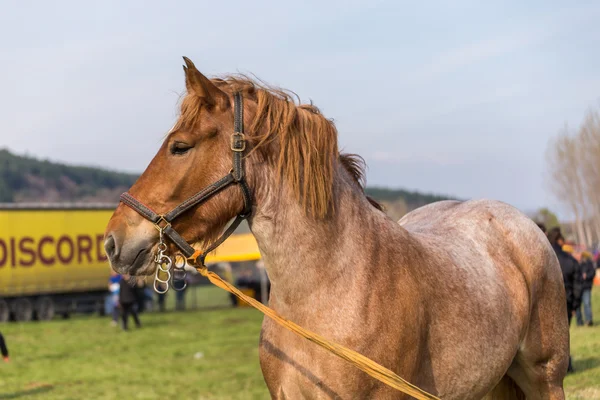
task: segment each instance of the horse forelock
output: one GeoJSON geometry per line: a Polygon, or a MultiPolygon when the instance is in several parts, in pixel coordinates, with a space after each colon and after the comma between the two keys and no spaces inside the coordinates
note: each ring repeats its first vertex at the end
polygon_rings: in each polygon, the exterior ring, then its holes
{"type": "MultiPolygon", "coordinates": [[[[309,216],[322,218],[334,212],[333,201],[336,162],[340,163],[353,179],[361,190],[364,190],[364,161],[360,156],[352,154],[340,154],[338,149],[337,130],[332,120],[327,119],[314,104],[301,104],[298,96],[289,90],[273,87],[261,81],[242,75],[228,75],[211,81],[222,90],[229,93],[242,92],[245,97],[257,102],[247,134],[247,138],[252,144],[251,153],[257,153],[274,167],[279,179],[285,182],[309,216]]],[[[200,120],[201,101],[193,95],[187,94],[181,102],[181,115],[175,127],[192,126],[200,120]]],[[[370,203],[377,208],[382,209],[376,201],[367,196],[370,203]]]]}

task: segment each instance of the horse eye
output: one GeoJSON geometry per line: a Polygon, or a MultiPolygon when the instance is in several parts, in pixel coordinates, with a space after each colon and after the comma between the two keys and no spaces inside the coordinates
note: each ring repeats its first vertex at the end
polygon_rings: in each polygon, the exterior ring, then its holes
{"type": "Polygon", "coordinates": [[[174,142],[171,146],[170,150],[172,155],[180,155],[185,154],[188,150],[192,148],[193,146],[183,142],[174,142]]]}

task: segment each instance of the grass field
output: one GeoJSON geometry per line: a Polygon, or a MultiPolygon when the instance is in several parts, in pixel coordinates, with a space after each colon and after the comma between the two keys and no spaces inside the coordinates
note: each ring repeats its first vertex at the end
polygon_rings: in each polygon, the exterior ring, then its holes
{"type": "MultiPolygon", "coordinates": [[[[86,317],[40,323],[6,324],[0,326],[8,342],[12,360],[9,364],[0,364],[0,399],[165,399],[169,398],[192,399],[269,399],[258,363],[258,341],[262,316],[254,309],[229,309],[221,310],[142,314],[143,329],[126,332],[110,326],[108,318],[86,317]]],[[[567,376],[565,383],[568,399],[587,400],[600,399],[600,326],[590,328],[572,327],[572,352],[577,373],[567,376]]],[[[597,320],[600,321],[600,290],[596,287],[593,301],[597,320]]]]}

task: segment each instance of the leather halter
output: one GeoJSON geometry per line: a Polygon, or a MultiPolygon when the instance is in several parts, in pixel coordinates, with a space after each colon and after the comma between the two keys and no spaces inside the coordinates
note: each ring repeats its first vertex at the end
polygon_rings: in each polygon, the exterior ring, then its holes
{"type": "Polygon", "coordinates": [[[244,209],[235,219],[219,238],[193,260],[203,265],[206,256],[220,245],[232,234],[242,221],[250,215],[252,205],[250,192],[244,176],[243,155],[246,148],[246,142],[243,125],[243,99],[241,93],[237,92],[234,95],[234,132],[231,137],[230,147],[233,154],[233,168],[227,175],[203,189],[177,206],[166,214],[159,214],[155,212],[127,192],[123,193],[120,197],[120,201],[154,224],[161,234],[167,236],[181,251],[187,260],[198,252],[170,225],[174,220],[185,212],[202,203],[232,184],[238,184],[242,191],[244,203],[244,209]]]}

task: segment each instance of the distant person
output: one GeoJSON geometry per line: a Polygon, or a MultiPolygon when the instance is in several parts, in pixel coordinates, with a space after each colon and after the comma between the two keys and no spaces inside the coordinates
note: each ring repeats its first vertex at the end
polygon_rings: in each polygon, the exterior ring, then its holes
{"type": "MultiPolygon", "coordinates": [[[[136,287],[137,309],[139,313],[146,311],[149,307],[147,303],[148,297],[148,292],[149,288],[148,288],[144,276],[136,280],[136,287]]],[[[150,293],[150,303],[152,298],[150,293]]]]}
{"type": "Polygon", "coordinates": [[[260,260],[256,262],[256,268],[259,275],[259,281],[260,295],[256,299],[264,304],[268,304],[268,300],[270,293],[270,289],[271,285],[265,267],[264,261],[260,260]]]}
{"type": "Polygon", "coordinates": [[[160,312],[165,312],[166,310],[165,306],[166,300],[166,288],[167,288],[166,284],[165,284],[161,282],[156,282],[157,289],[158,288],[162,293],[156,292],[157,297],[158,307],[160,312]]]}
{"type": "Polygon", "coordinates": [[[144,286],[145,284],[144,290],[143,297],[144,295],[145,310],[150,311],[154,310],[153,309],[153,294],[154,292],[152,288],[144,281],[144,286]]]}
{"type": "Polygon", "coordinates": [[[582,297],[583,314],[582,316],[581,307],[576,308],[577,321],[577,325],[581,326],[585,325],[589,326],[593,326],[593,321],[591,301],[591,293],[596,272],[596,269],[593,260],[592,254],[586,251],[582,253],[581,271],[583,284],[582,285],[582,297]]]}
{"type": "Polygon", "coordinates": [[[175,291],[176,297],[176,310],[181,311],[185,310],[185,295],[187,288],[187,284],[186,280],[173,279],[173,288],[177,290],[175,291]]]}
{"type": "MultiPolygon", "coordinates": [[[[548,233],[548,238],[557,256],[563,276],[564,285],[566,294],[566,308],[569,326],[573,315],[579,306],[581,301],[581,293],[582,289],[581,274],[579,264],[575,258],[569,253],[573,250],[571,246],[565,245],[565,241],[560,229],[560,227],[554,227],[548,233]]],[[[574,372],[571,357],[569,357],[569,361],[568,372],[574,372]]]]}
{"type": "Polygon", "coordinates": [[[109,311],[112,316],[111,324],[116,327],[118,323],[119,309],[119,293],[120,287],[121,275],[112,270],[111,271],[109,281],[109,311]]]}
{"type": "Polygon", "coordinates": [[[132,281],[130,274],[124,274],[120,282],[119,300],[122,318],[122,330],[128,330],[128,323],[129,315],[132,315],[137,328],[142,327],[138,317],[136,287],[135,281],[132,281]]]}
{"type": "MultiPolygon", "coordinates": [[[[235,284],[233,276],[231,264],[226,262],[214,265],[215,271],[222,279],[231,284],[235,284]]],[[[233,307],[237,305],[237,297],[233,293],[229,293],[230,301],[233,307]]]]}
{"type": "Polygon", "coordinates": [[[0,351],[2,355],[4,362],[9,362],[9,355],[8,348],[7,348],[5,340],[1,332],[0,333],[0,351]]]}
{"type": "MultiPolygon", "coordinates": [[[[261,276],[263,267],[257,266],[254,274],[252,269],[245,269],[239,272],[238,277],[236,280],[236,286],[239,288],[243,288],[250,289],[253,293],[252,297],[260,302],[263,302],[263,292],[262,288],[263,282],[261,281],[263,277],[261,276]]],[[[265,305],[268,301],[268,298],[270,290],[270,282],[266,279],[266,286],[265,291],[266,299],[264,299],[265,305]]],[[[264,278],[267,278],[265,275],[264,278]]]]}
{"type": "Polygon", "coordinates": [[[546,224],[544,224],[540,222],[536,223],[537,225],[544,234],[547,234],[547,229],[545,225],[546,224]]]}

